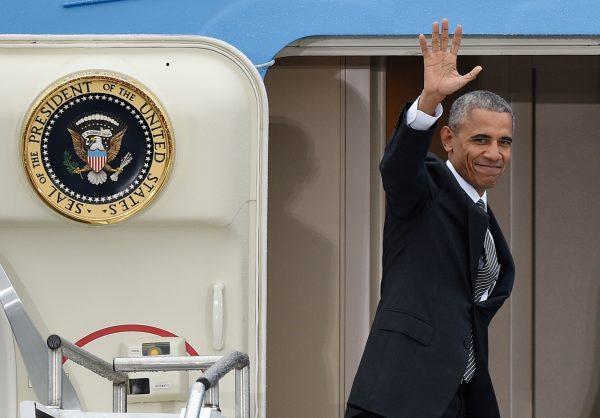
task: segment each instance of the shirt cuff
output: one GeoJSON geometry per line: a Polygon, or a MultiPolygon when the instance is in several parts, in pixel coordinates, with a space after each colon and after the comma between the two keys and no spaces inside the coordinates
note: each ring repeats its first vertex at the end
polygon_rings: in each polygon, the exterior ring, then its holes
{"type": "Polygon", "coordinates": [[[434,116],[428,114],[419,110],[418,111],[418,106],[419,98],[417,98],[408,110],[406,114],[406,121],[407,125],[416,130],[426,130],[430,129],[443,113],[443,108],[441,104],[437,105],[434,116]]]}

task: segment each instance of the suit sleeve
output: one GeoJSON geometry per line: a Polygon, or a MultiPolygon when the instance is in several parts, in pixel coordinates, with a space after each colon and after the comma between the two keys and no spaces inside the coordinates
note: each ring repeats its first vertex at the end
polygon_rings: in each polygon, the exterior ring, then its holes
{"type": "Polygon", "coordinates": [[[425,165],[425,160],[436,125],[427,130],[415,130],[406,124],[406,113],[411,104],[409,103],[405,107],[398,121],[392,137],[387,146],[379,167],[386,196],[388,203],[398,216],[406,216],[424,204],[431,194],[430,184],[425,165]]]}

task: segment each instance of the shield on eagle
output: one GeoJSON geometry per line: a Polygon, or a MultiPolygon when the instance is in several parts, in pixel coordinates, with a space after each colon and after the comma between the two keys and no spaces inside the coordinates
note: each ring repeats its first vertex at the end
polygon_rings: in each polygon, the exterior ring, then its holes
{"type": "Polygon", "coordinates": [[[99,173],[103,168],[107,162],[107,152],[104,150],[94,149],[96,150],[88,150],[87,157],[87,161],[89,166],[94,172],[99,173]]]}
{"type": "Polygon", "coordinates": [[[68,171],[80,175],[87,172],[87,179],[94,185],[104,184],[108,177],[107,173],[112,173],[110,179],[116,181],[126,165],[130,163],[132,158],[131,153],[127,153],[122,159],[120,167],[114,168],[109,165],[119,154],[121,147],[121,143],[125,134],[127,127],[116,118],[109,114],[92,112],[79,116],[67,129],[71,137],[74,149],[78,157],[87,164],[83,167],[78,167],[66,157],[64,164],[68,171]]]}

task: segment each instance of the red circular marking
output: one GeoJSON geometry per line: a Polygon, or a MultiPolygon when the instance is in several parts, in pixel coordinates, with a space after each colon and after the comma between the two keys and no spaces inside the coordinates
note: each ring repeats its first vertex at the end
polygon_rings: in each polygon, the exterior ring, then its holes
{"type": "MultiPolygon", "coordinates": [[[[141,332],[156,335],[162,337],[179,337],[176,335],[169,331],[157,327],[138,324],[123,324],[104,328],[93,332],[87,335],[76,342],[75,341],[75,346],[82,347],[91,342],[102,337],[113,334],[125,332],[141,332]]],[[[186,341],[185,344],[187,353],[191,356],[199,356],[198,352],[186,341]]],[[[63,363],[68,359],[63,356],[63,363]]]]}

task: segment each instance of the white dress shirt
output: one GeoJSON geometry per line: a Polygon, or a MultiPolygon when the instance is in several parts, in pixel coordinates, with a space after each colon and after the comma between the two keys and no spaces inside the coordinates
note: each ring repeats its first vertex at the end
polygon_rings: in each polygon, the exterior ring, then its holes
{"type": "MultiPolygon", "coordinates": [[[[443,112],[443,108],[441,104],[437,105],[434,116],[428,114],[419,110],[418,107],[419,98],[417,98],[408,110],[406,114],[406,122],[412,129],[419,130],[428,130],[439,118],[443,112]]],[[[476,203],[481,199],[484,203],[485,209],[487,212],[487,191],[485,191],[481,197],[472,185],[467,182],[456,170],[450,161],[448,159],[446,163],[451,172],[461,187],[473,202],[476,203]]],[[[488,290],[487,289],[481,297],[480,301],[486,301],[495,284],[494,282],[488,290]]]]}

